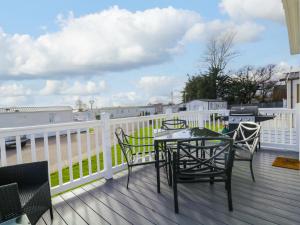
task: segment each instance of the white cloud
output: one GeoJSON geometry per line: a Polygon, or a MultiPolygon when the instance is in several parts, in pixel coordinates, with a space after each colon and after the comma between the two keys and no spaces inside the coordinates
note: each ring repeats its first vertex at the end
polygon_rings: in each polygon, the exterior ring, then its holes
{"type": "Polygon", "coordinates": [[[105,81],[94,82],[94,81],[81,82],[77,81],[71,84],[65,81],[53,80],[47,80],[45,85],[43,89],[39,91],[41,95],[89,95],[98,94],[102,92],[107,89],[107,85],[105,81]]]}
{"type": "MultiPolygon", "coordinates": [[[[32,91],[31,89],[26,87],[22,84],[12,83],[5,83],[1,85],[0,86],[0,96],[3,97],[19,97],[29,95],[33,92],[32,91]]],[[[1,101],[3,100],[2,98],[1,101]]]]}
{"type": "Polygon", "coordinates": [[[185,38],[184,36],[184,41],[192,41],[199,40],[201,41],[211,37],[221,37],[230,33],[234,33],[235,37],[234,42],[236,43],[240,43],[256,41],[259,37],[259,34],[264,31],[264,27],[255,23],[251,22],[235,23],[237,22],[229,21],[214,20],[204,24],[200,24],[196,25],[187,32],[185,38]]]}
{"type": "Polygon", "coordinates": [[[137,88],[142,91],[143,91],[145,97],[144,99],[145,103],[169,103],[171,100],[171,95],[173,92],[173,101],[177,103],[181,95],[180,90],[182,90],[182,86],[184,85],[183,80],[184,79],[179,79],[178,77],[166,76],[143,76],[138,80],[137,84],[137,88]]]}
{"type": "Polygon", "coordinates": [[[102,74],[106,72],[127,70],[155,64],[159,64],[169,60],[183,49],[189,41],[202,40],[209,35],[232,30],[237,32],[238,40],[242,42],[255,39],[263,29],[254,23],[237,24],[227,21],[203,21],[197,12],[189,10],[176,9],[172,7],[164,8],[156,8],[134,12],[119,8],[116,6],[109,9],[79,17],[75,17],[71,12],[68,18],[59,15],[57,20],[61,28],[56,32],[49,32],[35,38],[27,34],[8,34],[0,29],[0,78],[11,78],[20,79],[29,77],[36,78],[58,79],[64,76],[102,74]]]}
{"type": "Polygon", "coordinates": [[[147,65],[160,63],[170,59],[181,39],[190,28],[194,24],[200,21],[200,15],[192,11],[176,9],[170,7],[161,9],[157,8],[141,11],[133,12],[115,7],[96,13],[90,14],[76,18],[73,15],[66,19],[61,16],[59,17],[60,25],[60,31],[52,33],[47,33],[36,38],[30,36],[25,34],[7,34],[3,31],[0,31],[0,73],[12,76],[47,76],[60,74],[80,74],[99,73],[109,71],[115,71],[136,68],[147,65]]]}
{"type": "Polygon", "coordinates": [[[134,91],[130,91],[128,92],[122,92],[116,93],[112,95],[110,105],[115,106],[132,105],[146,104],[144,102],[145,99],[142,98],[141,94],[138,94],[134,91]]]}
{"type": "Polygon", "coordinates": [[[281,0],[222,0],[219,6],[223,12],[227,13],[231,18],[238,20],[265,19],[274,21],[279,22],[284,22],[284,16],[282,2],[281,0]]]}
{"type": "Polygon", "coordinates": [[[164,94],[170,94],[173,88],[174,89],[176,85],[180,82],[173,77],[171,76],[142,76],[137,82],[137,86],[139,89],[144,91],[149,94],[161,95],[164,94]]]}

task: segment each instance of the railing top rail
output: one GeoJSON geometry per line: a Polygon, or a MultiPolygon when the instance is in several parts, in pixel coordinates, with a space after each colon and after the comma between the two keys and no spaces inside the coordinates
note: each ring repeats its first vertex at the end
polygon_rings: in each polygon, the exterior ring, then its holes
{"type": "Polygon", "coordinates": [[[296,109],[281,108],[259,108],[259,111],[268,111],[281,112],[279,111],[286,112],[290,112],[288,111],[292,112],[296,112],[296,109]]]}
{"type": "Polygon", "coordinates": [[[94,121],[74,122],[65,123],[49,124],[32,126],[18,127],[4,128],[0,128],[0,138],[19,135],[25,135],[35,133],[53,132],[74,129],[93,128],[101,125],[101,121],[97,120],[92,120],[94,121]]]}

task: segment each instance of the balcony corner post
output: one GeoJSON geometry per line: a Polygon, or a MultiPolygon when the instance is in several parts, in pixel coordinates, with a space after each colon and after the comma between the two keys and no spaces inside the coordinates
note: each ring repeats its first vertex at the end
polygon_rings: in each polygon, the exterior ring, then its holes
{"type": "Polygon", "coordinates": [[[165,113],[167,117],[165,118],[168,120],[172,118],[172,112],[173,114],[172,109],[172,107],[168,107],[168,109],[167,107],[165,113]]]}
{"type": "Polygon", "coordinates": [[[105,113],[101,113],[102,133],[102,140],[103,150],[104,170],[104,178],[107,179],[112,179],[113,177],[112,165],[111,148],[111,138],[110,133],[111,135],[110,124],[110,115],[111,114],[103,112],[105,113]]]}
{"type": "Polygon", "coordinates": [[[296,106],[296,133],[297,137],[296,135],[297,145],[297,149],[299,153],[299,156],[298,157],[300,161],[300,103],[297,103],[296,106]]]}

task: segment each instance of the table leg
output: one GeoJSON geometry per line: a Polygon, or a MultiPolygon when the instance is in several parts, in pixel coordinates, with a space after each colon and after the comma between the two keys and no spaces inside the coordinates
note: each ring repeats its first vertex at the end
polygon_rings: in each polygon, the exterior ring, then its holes
{"type": "Polygon", "coordinates": [[[155,155],[155,163],[156,167],[157,183],[157,192],[160,193],[160,173],[159,158],[159,154],[158,141],[154,141],[155,155]]]}

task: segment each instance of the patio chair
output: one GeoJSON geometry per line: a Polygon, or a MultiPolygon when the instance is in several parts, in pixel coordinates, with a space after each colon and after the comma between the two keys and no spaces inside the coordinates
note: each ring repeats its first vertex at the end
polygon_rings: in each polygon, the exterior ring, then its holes
{"type": "MultiPolygon", "coordinates": [[[[187,121],[182,119],[174,118],[175,119],[171,119],[162,121],[161,129],[164,130],[177,130],[186,129],[188,128],[187,121]]],[[[168,166],[165,167],[167,178],[169,186],[173,185],[172,184],[172,178],[170,172],[171,169],[170,160],[167,153],[166,148],[169,147],[169,148],[171,147],[175,150],[177,146],[177,142],[171,143],[173,142],[169,142],[168,141],[167,146],[162,147],[165,149],[165,153],[164,156],[166,160],[166,162],[168,166]]]]}
{"type": "Polygon", "coordinates": [[[177,145],[177,150],[168,149],[169,153],[173,155],[171,163],[172,163],[173,190],[174,194],[174,203],[175,213],[179,213],[177,184],[182,183],[210,182],[212,184],[215,182],[224,182],[228,197],[228,207],[231,212],[233,209],[231,191],[231,178],[233,162],[234,158],[233,139],[226,137],[216,137],[214,138],[202,138],[192,139],[188,141],[179,141],[177,145]],[[198,154],[199,151],[204,151],[206,156],[204,158],[202,154],[198,154]],[[204,143],[204,145],[200,145],[197,143],[204,143]]]}
{"type": "Polygon", "coordinates": [[[152,144],[147,144],[143,143],[148,139],[148,143],[153,137],[136,137],[125,134],[124,130],[120,127],[115,130],[115,134],[116,138],[124,156],[125,160],[127,164],[128,171],[127,180],[127,188],[128,190],[130,176],[133,167],[146,165],[149,164],[155,164],[155,155],[154,145],[152,144]],[[143,154],[148,157],[148,161],[144,159],[141,157],[143,154]],[[143,144],[133,144],[138,141],[136,140],[140,140],[143,144]],[[148,148],[148,150],[144,152],[144,148],[148,148]]]}
{"type": "Polygon", "coordinates": [[[166,130],[175,130],[184,129],[188,128],[187,122],[186,120],[175,118],[177,119],[171,119],[162,121],[161,129],[166,130]]]}
{"type": "Polygon", "coordinates": [[[260,136],[260,131],[261,127],[259,124],[252,122],[241,122],[236,130],[235,129],[233,135],[234,143],[233,147],[235,150],[235,160],[238,161],[249,161],[250,165],[250,169],[253,182],[255,182],[255,180],[253,168],[253,157],[256,151],[260,136]]]}
{"type": "Polygon", "coordinates": [[[53,213],[48,176],[48,161],[43,161],[41,162],[36,162],[3,167],[0,168],[0,223],[7,220],[18,216],[25,213],[32,224],[36,224],[39,219],[46,211],[50,209],[51,221],[53,218],[53,213]]]}

